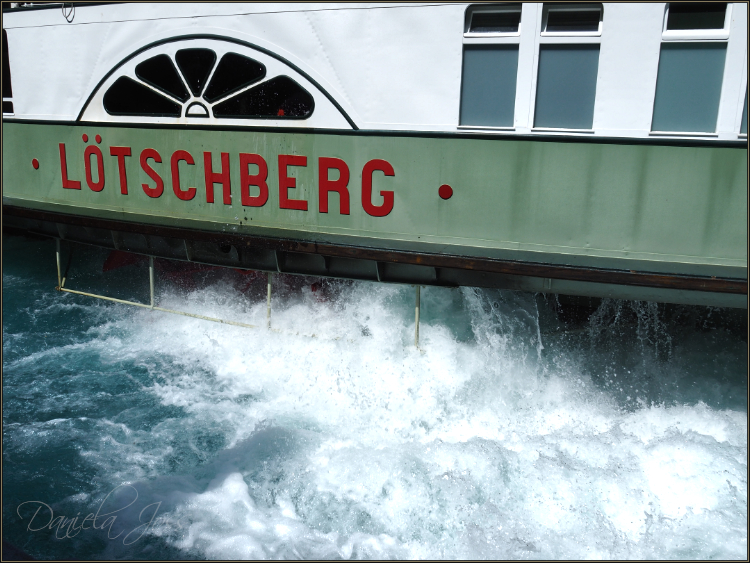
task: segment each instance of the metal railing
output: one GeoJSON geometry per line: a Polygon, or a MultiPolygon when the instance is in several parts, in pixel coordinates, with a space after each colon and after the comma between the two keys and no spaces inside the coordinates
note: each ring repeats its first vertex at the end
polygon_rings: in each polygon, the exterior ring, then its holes
{"type": "MultiPolygon", "coordinates": [[[[64,287],[67,277],[67,272],[70,265],[70,259],[64,275],[62,275],[61,264],[61,248],[60,239],[56,238],[56,258],[58,285],[55,290],[63,292],[95,298],[108,301],[174,314],[245,328],[260,328],[255,325],[222,319],[156,306],[154,286],[155,279],[154,264],[154,257],[149,255],[149,278],[150,304],[146,304],[128,300],[120,299],[98,294],[70,289],[64,287]]],[[[280,333],[283,331],[271,328],[271,301],[273,272],[267,272],[267,300],[266,329],[280,333]]],[[[420,286],[416,284],[415,324],[414,346],[419,349],[420,298],[420,286]]],[[[309,334],[305,336],[320,338],[315,334],[309,334]]],[[[331,339],[340,341],[341,337],[336,337],[331,339]]]]}

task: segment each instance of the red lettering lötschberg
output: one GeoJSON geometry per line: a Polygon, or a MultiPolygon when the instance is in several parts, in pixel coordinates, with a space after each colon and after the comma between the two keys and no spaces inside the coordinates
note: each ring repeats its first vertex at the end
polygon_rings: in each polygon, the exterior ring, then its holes
{"type": "Polygon", "coordinates": [[[212,167],[212,156],[211,152],[204,152],[204,170],[206,189],[206,199],[207,203],[214,203],[214,183],[221,183],[223,187],[223,203],[226,205],[231,205],[231,188],[230,177],[229,154],[224,152],[221,153],[221,173],[214,173],[212,167]]]}
{"type": "Polygon", "coordinates": [[[66,189],[81,189],[81,182],[68,179],[67,169],[66,154],[66,148],[64,143],[59,143],[59,148],[61,168],[62,183],[62,187],[66,189]]]}
{"type": "Polygon", "coordinates": [[[128,194],[127,179],[124,157],[131,156],[131,147],[124,147],[112,146],[109,151],[111,156],[117,156],[121,192],[124,196],[128,194]]]}
{"type": "Polygon", "coordinates": [[[183,190],[180,186],[179,165],[179,161],[184,161],[189,165],[195,165],[194,160],[189,152],[182,150],[178,150],[173,153],[170,161],[171,166],[172,184],[174,192],[180,200],[187,201],[192,200],[195,196],[197,192],[197,188],[193,187],[189,187],[187,190],[183,190]]]}
{"type": "Polygon", "coordinates": [[[287,209],[307,211],[308,205],[307,200],[292,199],[288,197],[288,190],[296,187],[296,178],[288,176],[287,166],[295,166],[306,167],[307,163],[307,157],[294,155],[278,155],[279,171],[279,197],[281,209],[287,209]]]}
{"type": "Polygon", "coordinates": [[[258,207],[262,207],[267,202],[269,194],[267,182],[268,172],[267,162],[259,155],[257,154],[239,153],[240,167],[241,189],[241,202],[243,206],[258,207]],[[248,165],[253,164],[258,166],[258,173],[254,175],[249,174],[248,165]],[[259,195],[255,196],[250,196],[250,186],[255,186],[259,188],[259,195]]]}
{"type": "Polygon", "coordinates": [[[156,198],[160,197],[163,193],[164,183],[162,179],[156,171],[148,164],[147,159],[152,158],[156,163],[161,163],[162,161],[160,154],[155,149],[147,148],[140,153],[140,163],[142,168],[150,178],[157,184],[153,188],[144,182],[142,185],[144,191],[149,197],[156,198]]]}
{"type": "Polygon", "coordinates": [[[362,175],[362,204],[365,211],[370,215],[376,217],[382,217],[387,215],[392,211],[394,204],[394,193],[391,191],[379,191],[384,200],[382,205],[377,206],[372,203],[372,176],[374,171],[378,170],[383,172],[385,176],[394,176],[394,170],[390,163],[381,159],[374,159],[367,162],[363,168],[362,175]]]}
{"type": "Polygon", "coordinates": [[[105,182],[104,172],[103,157],[101,150],[96,145],[89,145],[85,150],[84,155],[84,159],[86,179],[87,184],[92,191],[99,192],[104,188],[105,182]],[[91,162],[91,156],[96,156],[97,164],[98,178],[97,182],[94,182],[92,177],[91,162]]]}
{"type": "Polygon", "coordinates": [[[319,157],[319,211],[322,213],[328,213],[328,194],[332,191],[339,193],[340,214],[345,215],[350,215],[350,200],[348,188],[347,188],[350,177],[349,168],[344,161],[337,158],[319,157]],[[340,177],[336,180],[329,180],[329,172],[331,169],[338,170],[340,177]]]}

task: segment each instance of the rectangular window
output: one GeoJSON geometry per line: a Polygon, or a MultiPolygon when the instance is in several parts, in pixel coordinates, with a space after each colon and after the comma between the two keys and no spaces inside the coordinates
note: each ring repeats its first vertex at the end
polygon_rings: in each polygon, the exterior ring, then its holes
{"type": "Polygon", "coordinates": [[[578,11],[550,10],[545,28],[545,32],[593,32],[598,31],[600,18],[599,17],[599,11],[578,11]]]}
{"type": "Polygon", "coordinates": [[[536,104],[534,120],[534,127],[590,130],[593,126],[593,119],[600,46],[596,44],[541,44],[539,54],[539,63],[537,79],[536,104]]]}
{"type": "Polygon", "coordinates": [[[2,59],[2,114],[13,114],[12,89],[8,50],[8,44],[6,31],[3,28],[2,33],[2,48],[3,52],[2,59]]]}
{"type": "Polygon", "coordinates": [[[658,71],[651,131],[674,132],[700,132],[713,133],[716,128],[727,43],[690,42],[692,43],[662,43],[658,71]]]}
{"type": "Polygon", "coordinates": [[[465,37],[479,36],[494,37],[520,34],[521,12],[521,3],[478,6],[470,6],[466,13],[464,32],[465,37]]]}
{"type": "Polygon", "coordinates": [[[669,41],[709,39],[729,39],[729,24],[731,20],[731,14],[732,4],[719,2],[698,3],[690,2],[673,2],[667,4],[663,26],[663,39],[669,41]]]}
{"type": "Polygon", "coordinates": [[[518,45],[489,44],[464,44],[460,115],[459,124],[464,126],[512,127],[514,123],[514,116],[517,72],[518,68],[518,45]]]}
{"type": "Polygon", "coordinates": [[[666,30],[690,30],[723,29],[725,25],[725,19],[727,3],[713,2],[706,3],[680,2],[675,3],[669,3],[667,17],[666,30]]]}
{"type": "Polygon", "coordinates": [[[520,11],[513,11],[511,12],[477,12],[473,13],[469,30],[469,33],[515,33],[519,31],[520,17],[520,11]]]}
{"type": "Polygon", "coordinates": [[[592,4],[545,4],[543,9],[542,22],[542,36],[596,36],[601,35],[602,21],[602,4],[590,3],[592,4]]]}

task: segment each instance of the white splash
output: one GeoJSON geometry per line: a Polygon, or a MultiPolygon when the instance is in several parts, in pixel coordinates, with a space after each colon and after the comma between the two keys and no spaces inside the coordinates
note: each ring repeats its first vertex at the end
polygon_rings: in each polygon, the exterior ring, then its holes
{"type": "MultiPolygon", "coordinates": [[[[152,380],[142,391],[182,411],[182,417],[164,419],[148,430],[129,430],[127,418],[99,422],[100,444],[84,452],[115,483],[127,481],[164,505],[151,533],[186,551],[217,559],[296,558],[471,558],[509,559],[658,558],[747,558],[747,412],[711,408],[703,404],[655,404],[644,395],[639,407],[627,408],[587,369],[585,352],[544,345],[535,297],[518,293],[425,288],[420,352],[413,347],[413,288],[401,286],[358,283],[341,287],[324,303],[308,288],[273,298],[273,331],[241,328],[149,311],[117,310],[92,340],[104,362],[130,360],[148,369],[152,380]]],[[[265,326],[265,303],[219,283],[199,293],[168,292],[160,296],[161,306],[265,326]]],[[[671,359],[689,353],[670,341],[671,359]]]]}

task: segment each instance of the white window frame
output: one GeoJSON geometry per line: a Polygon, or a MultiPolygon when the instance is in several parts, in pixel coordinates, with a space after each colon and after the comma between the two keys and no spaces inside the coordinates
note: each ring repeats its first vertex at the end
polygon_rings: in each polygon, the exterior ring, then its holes
{"type": "Polygon", "coordinates": [[[545,3],[542,12],[541,37],[601,37],[603,28],[603,5],[599,3],[596,10],[592,9],[592,4],[585,3],[571,4],[564,4],[558,5],[545,3]],[[562,12],[585,11],[591,12],[595,11],[599,11],[599,23],[597,31],[578,31],[554,32],[546,31],[550,11],[562,12]]]}
{"type": "Polygon", "coordinates": [[[518,3],[513,3],[484,6],[471,6],[467,9],[467,13],[464,24],[464,38],[491,38],[514,37],[519,37],[522,29],[522,6],[518,3]],[[471,24],[474,14],[479,13],[509,13],[512,12],[519,12],[519,29],[515,32],[470,32],[471,24]]]}
{"type": "MultiPolygon", "coordinates": [[[[540,31],[536,40],[533,76],[531,88],[532,95],[529,111],[529,128],[532,133],[546,134],[551,133],[560,133],[564,134],[577,133],[585,135],[595,134],[595,129],[552,128],[534,126],[536,110],[536,100],[540,53],[541,46],[551,44],[568,44],[572,45],[597,44],[601,47],[603,28],[603,6],[600,2],[598,7],[599,15],[599,26],[597,32],[545,32],[549,10],[568,11],[578,11],[582,9],[593,11],[590,4],[573,3],[573,4],[550,5],[544,4],[541,11],[540,31]]],[[[596,112],[596,98],[595,96],[594,113],[594,123],[596,112]]],[[[597,86],[599,78],[599,73],[597,68],[597,86]]]]}
{"type": "MultiPolygon", "coordinates": [[[[500,4],[486,6],[480,5],[472,5],[467,8],[465,17],[462,50],[462,66],[463,64],[463,46],[487,44],[500,45],[518,45],[520,54],[520,39],[523,22],[523,4],[516,3],[500,4]],[[518,32],[500,33],[496,32],[480,33],[468,33],[474,13],[478,12],[491,13],[504,12],[517,11],[521,13],[518,32]]],[[[514,132],[516,129],[515,125],[506,127],[471,125],[460,125],[456,126],[458,130],[479,130],[495,132],[514,132]]],[[[460,105],[461,101],[459,93],[459,108],[456,122],[460,124],[460,105]]],[[[518,105],[518,80],[516,86],[516,108],[518,105]]],[[[463,67],[462,69],[462,79],[460,84],[461,92],[463,87],[463,67]]],[[[514,109],[514,124],[516,113],[518,109],[514,109]]],[[[521,63],[519,53],[519,69],[521,63]]]]}
{"type": "MultiPolygon", "coordinates": [[[[747,77],[745,77],[745,85],[742,90],[742,94],[740,98],[739,106],[738,111],[738,116],[736,119],[735,130],[737,134],[738,139],[747,139],[747,133],[742,133],[740,132],[742,124],[742,117],[743,109],[745,108],[746,98],[748,94],[748,90],[747,77]]],[[[750,108],[747,110],[750,111],[750,108]]]]}
{"type": "Polygon", "coordinates": [[[724,24],[723,28],[719,29],[674,30],[667,30],[670,3],[666,3],[663,22],[662,37],[663,41],[705,41],[709,40],[724,41],[728,40],[730,32],[730,28],[732,8],[732,3],[727,1],[724,24]]]}
{"type": "MultiPolygon", "coordinates": [[[[719,30],[666,30],[670,3],[665,5],[662,35],[662,43],[671,41],[705,43],[712,42],[726,44],[728,53],[732,3],[728,1],[725,14],[724,28],[719,30]]],[[[652,105],[651,120],[649,136],[704,137],[714,138],[719,136],[718,125],[718,112],[717,116],[717,123],[713,132],[689,132],[653,131],[653,114],[655,106],[655,96],[652,105]]],[[[718,111],[720,114],[724,95],[724,84],[727,72],[727,64],[725,59],[724,73],[722,79],[718,111]]],[[[658,82],[658,72],[655,87],[658,82]]],[[[661,56],[661,44],[660,46],[660,58],[661,56]]],[[[740,131],[738,126],[736,131],[740,131]]]]}

